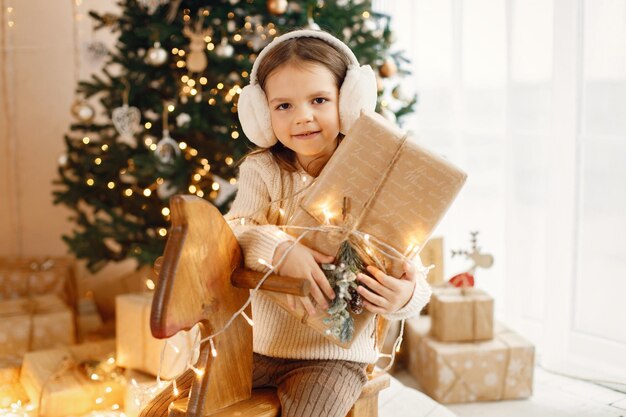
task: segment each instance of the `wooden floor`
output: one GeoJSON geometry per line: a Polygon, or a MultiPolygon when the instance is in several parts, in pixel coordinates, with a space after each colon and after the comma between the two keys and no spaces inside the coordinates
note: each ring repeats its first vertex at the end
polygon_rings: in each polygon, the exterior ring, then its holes
{"type": "MultiPolygon", "coordinates": [[[[420,387],[413,377],[405,370],[400,370],[394,374],[391,387],[381,392],[380,403],[380,417],[558,417],[626,417],[626,393],[611,389],[595,384],[554,374],[538,367],[535,370],[534,393],[531,398],[524,400],[462,404],[444,406],[437,403],[416,389],[420,387]]],[[[623,385],[620,389],[624,391],[623,385]]]]}

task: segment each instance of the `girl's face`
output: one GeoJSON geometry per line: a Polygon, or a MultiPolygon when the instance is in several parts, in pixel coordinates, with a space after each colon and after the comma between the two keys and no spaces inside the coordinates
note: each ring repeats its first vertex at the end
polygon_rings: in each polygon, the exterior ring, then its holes
{"type": "Polygon", "coordinates": [[[301,165],[306,167],[310,161],[317,160],[324,165],[335,150],[340,127],[338,98],[339,92],[332,74],[324,65],[312,63],[298,64],[287,64],[279,67],[270,74],[265,83],[265,91],[268,101],[273,131],[280,142],[287,147],[295,152],[301,165]]]}

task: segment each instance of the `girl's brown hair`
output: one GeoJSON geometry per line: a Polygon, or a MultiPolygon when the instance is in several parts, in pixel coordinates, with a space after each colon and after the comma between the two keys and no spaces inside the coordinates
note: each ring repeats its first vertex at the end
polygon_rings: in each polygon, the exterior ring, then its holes
{"type": "MultiPolygon", "coordinates": [[[[291,64],[295,65],[318,64],[325,66],[332,74],[336,82],[337,87],[340,88],[345,78],[348,66],[350,62],[346,56],[327,42],[317,38],[309,37],[295,37],[282,42],[271,49],[259,64],[257,71],[257,79],[261,88],[265,91],[265,84],[269,76],[282,65],[291,64]]],[[[249,153],[245,157],[256,154],[270,152],[280,167],[289,172],[297,172],[295,152],[285,146],[278,140],[274,145],[268,148],[258,147],[249,153]]],[[[344,137],[340,134],[340,140],[344,137]]]]}

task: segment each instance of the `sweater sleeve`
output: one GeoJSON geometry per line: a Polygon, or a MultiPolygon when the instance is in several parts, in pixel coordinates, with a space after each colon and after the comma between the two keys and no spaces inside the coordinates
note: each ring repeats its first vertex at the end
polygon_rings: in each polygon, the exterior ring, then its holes
{"type": "Polygon", "coordinates": [[[268,220],[271,199],[268,185],[275,180],[272,176],[272,166],[266,166],[254,158],[247,158],[241,165],[239,170],[238,191],[230,210],[225,216],[243,251],[245,266],[250,269],[263,272],[268,270],[259,260],[271,263],[276,248],[280,243],[294,239],[268,220]]]}
{"type": "Polygon", "coordinates": [[[430,299],[432,291],[431,288],[426,279],[428,271],[428,268],[423,266],[418,254],[412,261],[412,262],[416,271],[416,278],[415,287],[412,296],[406,305],[396,312],[383,315],[383,317],[389,320],[400,320],[409,318],[418,315],[430,299]]]}

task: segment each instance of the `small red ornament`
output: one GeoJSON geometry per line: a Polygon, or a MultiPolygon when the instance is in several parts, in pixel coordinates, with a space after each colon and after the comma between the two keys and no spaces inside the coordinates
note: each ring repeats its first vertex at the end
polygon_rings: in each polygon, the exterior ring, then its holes
{"type": "Polygon", "coordinates": [[[474,287],[474,277],[470,272],[466,272],[455,275],[449,281],[449,283],[456,287],[464,288],[465,287],[474,287]]]}

